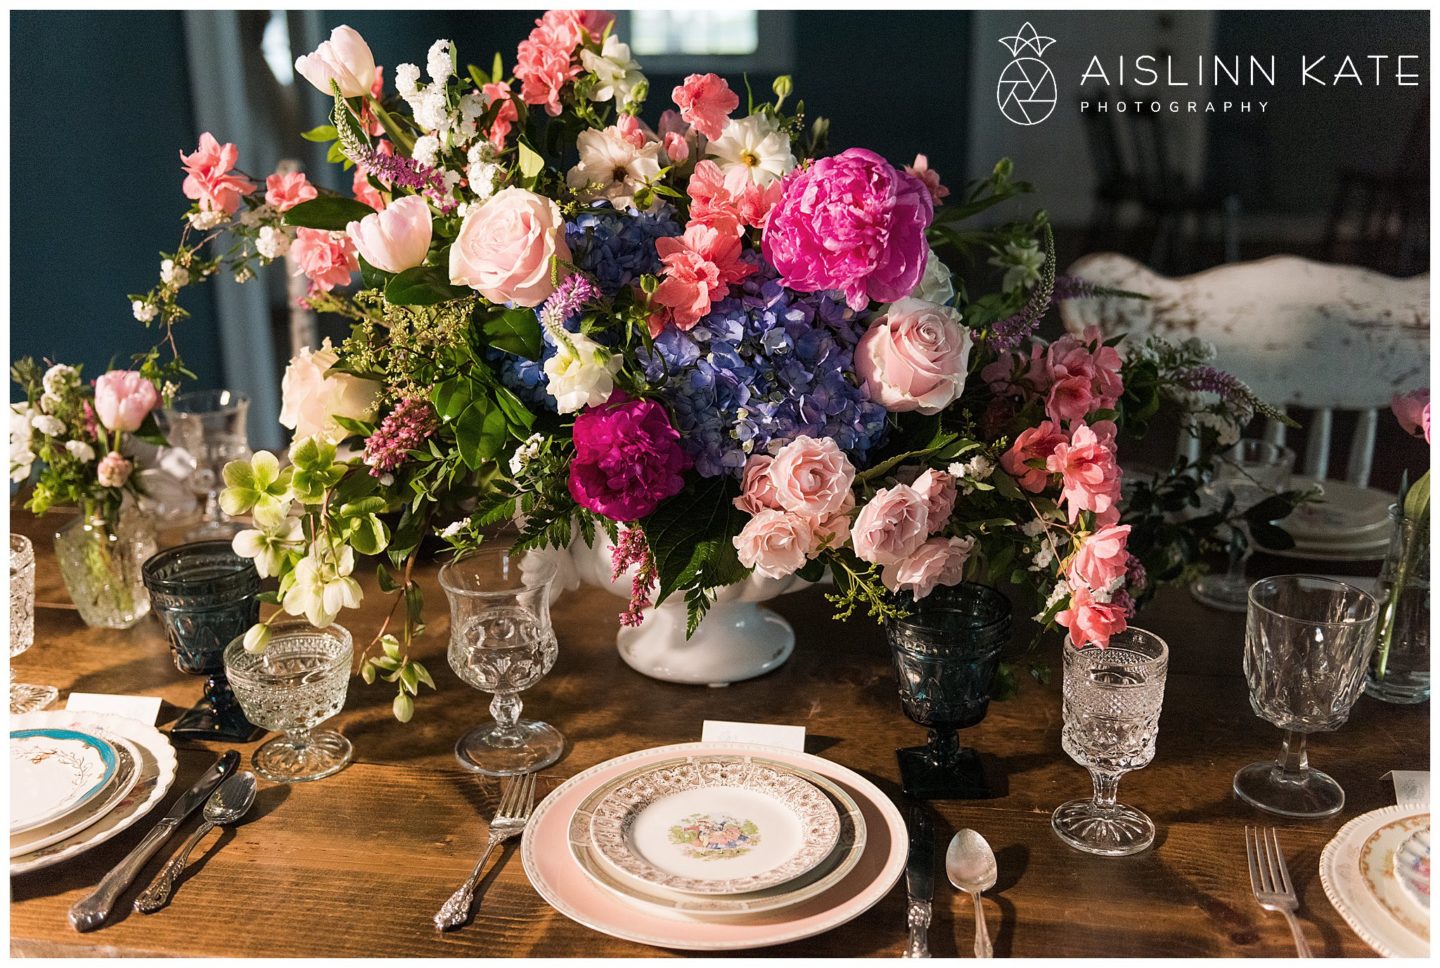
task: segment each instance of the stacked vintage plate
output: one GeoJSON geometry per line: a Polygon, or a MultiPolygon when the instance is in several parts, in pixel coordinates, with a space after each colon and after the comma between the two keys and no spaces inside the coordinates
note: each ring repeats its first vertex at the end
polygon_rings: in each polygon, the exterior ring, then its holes
{"type": "Polygon", "coordinates": [[[1360,487],[1343,481],[1294,477],[1288,487],[1301,490],[1319,484],[1325,491],[1320,501],[1303,505],[1279,524],[1295,539],[1295,547],[1282,552],[1268,552],[1280,556],[1324,560],[1349,561],[1382,559],[1388,549],[1392,528],[1387,508],[1396,501],[1396,496],[1376,489],[1360,487]]]}
{"type": "Polygon", "coordinates": [[[14,875],[50,866],[102,843],[133,824],[161,800],[175,778],[176,756],[167,739],[152,726],[124,717],[49,709],[12,718],[10,740],[11,813],[10,838],[10,873],[14,875]]]}
{"type": "Polygon", "coordinates": [[[538,806],[524,833],[522,859],[533,885],[552,906],[573,920],[614,936],[663,947],[707,951],[760,947],[816,935],[856,917],[884,897],[904,869],[906,835],[900,813],[880,790],[851,770],[814,756],[776,748],[734,743],[691,743],[638,752],[603,763],[568,780],[538,806]]]}
{"type": "Polygon", "coordinates": [[[1430,819],[1428,806],[1398,805],[1369,812],[1347,823],[1321,853],[1320,866],[1322,885],[1333,905],[1361,939],[1385,957],[1426,957],[1429,953],[1430,904],[1429,849],[1430,819]]]}

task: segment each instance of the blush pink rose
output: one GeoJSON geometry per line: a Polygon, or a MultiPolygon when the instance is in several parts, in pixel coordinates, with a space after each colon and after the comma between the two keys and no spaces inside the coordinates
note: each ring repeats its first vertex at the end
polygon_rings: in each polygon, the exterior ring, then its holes
{"type": "Polygon", "coordinates": [[[282,397],[279,423],[295,432],[296,440],[318,435],[331,443],[338,443],[350,433],[334,419],[366,420],[374,416],[380,400],[382,387],[379,383],[332,369],[340,358],[327,336],[318,350],[303,348],[287,365],[282,378],[282,397]]]}
{"type": "Polygon", "coordinates": [[[1428,445],[1430,441],[1430,405],[1428,388],[1422,388],[1403,394],[1397,394],[1392,399],[1391,409],[1400,425],[1405,432],[1413,436],[1422,436],[1428,445]]]}
{"type": "Polygon", "coordinates": [[[1126,548],[1131,526],[1124,525],[1102,528],[1086,538],[1072,558],[1067,570],[1067,577],[1073,587],[1082,585],[1093,590],[1109,590],[1125,577],[1130,558],[1126,548]]]}
{"type": "Polygon", "coordinates": [[[1018,435],[1012,445],[1001,457],[1000,463],[1003,470],[1014,478],[1019,486],[1032,493],[1039,493],[1047,487],[1050,473],[1045,463],[1057,447],[1068,440],[1055,424],[1047,420],[1035,427],[1027,428],[1018,435]],[[1041,461],[1041,467],[1031,466],[1031,461],[1041,461]]]}
{"type": "Polygon", "coordinates": [[[903,560],[882,569],[881,582],[892,592],[907,591],[917,600],[927,597],[937,586],[952,587],[963,582],[964,568],[976,543],[974,537],[958,538],[933,537],[926,541],[913,553],[903,560]]]}
{"type": "Polygon", "coordinates": [[[432,235],[432,218],[428,202],[421,196],[407,196],[397,200],[387,208],[347,225],[347,235],[361,256],[371,265],[386,272],[398,273],[423,263],[427,255],[432,235]]]}
{"type": "Polygon", "coordinates": [[[1055,616],[1056,622],[1069,630],[1069,641],[1078,648],[1091,643],[1106,648],[1112,636],[1127,627],[1126,610],[1123,603],[1101,602],[1090,589],[1083,586],[1072,590],[1070,605],[1055,616]]]}
{"type": "Polygon", "coordinates": [[[680,329],[689,330],[708,313],[714,301],[725,296],[730,284],[739,281],[754,272],[757,267],[740,259],[742,248],[739,226],[732,222],[725,224],[708,224],[691,221],[682,236],[656,239],[656,248],[664,267],[662,279],[653,296],[654,302],[668,310],[670,319],[680,329]]]}
{"type": "Polygon", "coordinates": [[[129,479],[133,471],[133,463],[118,452],[112,451],[104,456],[99,463],[96,470],[98,483],[103,487],[118,488],[124,486],[129,479]]]}
{"type": "Polygon", "coordinates": [[[892,412],[917,411],[928,416],[938,413],[960,396],[965,384],[971,340],[958,312],[950,307],[908,297],[891,304],[887,312],[877,317],[858,343],[855,354],[856,370],[870,398],[892,412]]]}
{"type": "Polygon", "coordinates": [[[713,73],[689,75],[681,85],[674,88],[672,95],[675,104],[680,110],[681,117],[707,138],[714,140],[720,138],[731,113],[739,106],[738,95],[732,91],[724,79],[713,73]]]}
{"type": "Polygon", "coordinates": [[[742,564],[767,577],[782,578],[802,568],[807,560],[807,553],[814,540],[811,524],[805,516],[779,510],[765,509],[753,516],[732,540],[742,564]]]}
{"type": "Polygon", "coordinates": [[[185,196],[199,202],[202,209],[210,211],[221,211],[233,215],[239,208],[242,198],[257,186],[241,176],[228,174],[238,161],[238,149],[234,143],[219,144],[211,133],[205,132],[200,137],[197,150],[189,156],[180,151],[181,167],[187,173],[181,188],[185,196]]]}
{"type": "Polygon", "coordinates": [[[159,403],[159,395],[153,383],[136,371],[117,371],[106,372],[96,380],[94,392],[94,410],[100,422],[106,429],[119,432],[135,432],[159,403]]]}
{"type": "Polygon", "coordinates": [[[1114,455],[1114,424],[1108,421],[1099,421],[1092,427],[1080,422],[1074,429],[1068,442],[1058,444],[1048,458],[1046,466],[1051,473],[1061,474],[1063,478],[1061,500],[1066,504],[1069,521],[1074,523],[1081,511],[1092,511],[1096,516],[1096,524],[1102,526],[1115,523],[1119,514],[1118,504],[1121,494],[1121,474],[1114,455]]]}
{"type": "Polygon", "coordinates": [[[822,518],[810,520],[813,540],[807,554],[812,558],[825,549],[835,549],[843,546],[851,539],[851,516],[856,503],[853,492],[847,492],[841,507],[831,514],[822,518]]]}
{"type": "Polygon", "coordinates": [[[769,455],[758,454],[750,457],[745,465],[742,478],[742,494],[733,501],[735,507],[752,515],[766,509],[780,509],[773,481],[768,471],[774,459],[769,455]]]}
{"type": "Polygon", "coordinates": [[[299,228],[290,251],[297,267],[295,275],[305,275],[317,287],[326,291],[350,283],[351,274],[359,270],[353,247],[345,235],[317,229],[299,228]]]}
{"type": "Polygon", "coordinates": [[[347,25],[340,25],[332,31],[328,40],[320,44],[314,52],[300,57],[295,61],[295,70],[328,98],[333,94],[331,81],[338,86],[341,96],[348,98],[362,97],[370,92],[375,76],[376,65],[372,51],[359,33],[347,25]]]}
{"type": "Polygon", "coordinates": [[[466,215],[450,252],[449,276],[453,284],[470,286],[495,304],[511,302],[524,307],[536,307],[553,293],[552,265],[559,260],[559,278],[569,274],[564,267],[572,258],[563,236],[563,220],[558,206],[553,200],[517,187],[505,188],[466,215]]]}
{"type": "Polygon", "coordinates": [[[298,172],[276,173],[267,177],[266,182],[267,191],[265,198],[266,203],[274,207],[282,213],[304,202],[318,197],[317,189],[309,183],[305,173],[298,172]]]}
{"type": "Polygon", "coordinates": [[[912,488],[905,485],[897,485],[877,492],[858,514],[852,527],[851,540],[855,552],[861,559],[883,566],[894,565],[913,554],[924,542],[929,534],[928,501],[912,488]]]}
{"type": "Polygon", "coordinates": [[[941,531],[953,512],[957,494],[957,487],[954,477],[948,473],[932,469],[926,469],[910,486],[926,500],[930,530],[934,532],[941,531]]]}
{"type": "Polygon", "coordinates": [[[768,468],[776,499],[782,508],[820,520],[840,510],[849,495],[856,470],[832,438],[814,438],[802,435],[781,448],[768,468]]]}

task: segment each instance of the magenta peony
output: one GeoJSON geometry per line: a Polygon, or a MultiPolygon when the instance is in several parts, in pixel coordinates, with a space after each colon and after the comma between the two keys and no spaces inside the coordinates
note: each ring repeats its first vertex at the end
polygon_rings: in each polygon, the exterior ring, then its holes
{"type": "Polygon", "coordinates": [[[604,406],[584,410],[575,420],[573,435],[576,454],[570,469],[569,490],[579,505],[617,521],[633,521],[652,514],[660,503],[680,492],[684,485],[682,473],[692,463],[679,444],[680,437],[663,406],[652,400],[637,400],[618,390],[604,406]]]}
{"type": "Polygon", "coordinates": [[[781,274],[781,284],[801,292],[842,290],[851,309],[863,310],[869,301],[892,302],[907,296],[922,279],[928,256],[925,233],[933,215],[933,200],[923,181],[915,176],[895,169],[880,156],[866,149],[852,148],[836,156],[823,158],[786,176],[780,199],[768,216],[762,240],[763,255],[781,274]]]}

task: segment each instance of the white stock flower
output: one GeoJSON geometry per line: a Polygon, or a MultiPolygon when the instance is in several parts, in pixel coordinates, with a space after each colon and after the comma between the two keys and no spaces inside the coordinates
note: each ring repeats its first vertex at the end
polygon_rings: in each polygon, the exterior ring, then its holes
{"type": "Polygon", "coordinates": [[[503,174],[503,168],[493,160],[494,156],[493,148],[488,141],[482,140],[471,146],[467,154],[467,166],[465,175],[472,193],[480,199],[485,199],[494,194],[499,177],[503,174]]]}
{"type": "Polygon", "coordinates": [[[446,539],[454,537],[464,530],[468,524],[468,520],[462,518],[445,527],[440,533],[441,537],[446,539]]]}
{"type": "Polygon", "coordinates": [[[265,226],[260,231],[256,240],[256,249],[259,255],[268,259],[277,259],[285,256],[289,250],[292,241],[289,235],[281,228],[273,226],[265,226]]]}
{"type": "Polygon", "coordinates": [[[232,540],[232,548],[238,556],[253,559],[258,575],[263,578],[278,574],[282,568],[287,554],[301,545],[303,541],[303,533],[300,518],[286,517],[267,526],[239,531],[232,540]]]}
{"type": "Polygon", "coordinates": [[[782,177],[795,167],[796,161],[791,151],[789,139],[767,116],[757,114],[743,118],[729,120],[720,138],[709,143],[706,155],[715,159],[726,176],[728,186],[732,172],[743,172],[746,180],[763,187],[782,177]]]}
{"type": "Polygon", "coordinates": [[[427,72],[433,81],[437,83],[442,82],[454,74],[453,41],[446,39],[437,39],[430,47],[427,54],[427,72]]]}
{"type": "Polygon", "coordinates": [[[338,556],[318,546],[297,563],[290,575],[290,583],[283,596],[282,607],[290,615],[303,615],[313,626],[322,627],[332,624],[342,608],[354,608],[360,605],[363,593],[357,581],[350,576],[354,565],[354,551],[348,546],[344,546],[338,556]]]}
{"type": "Polygon", "coordinates": [[[163,282],[168,285],[173,285],[178,288],[182,287],[188,284],[190,277],[188,270],[182,266],[178,265],[171,259],[164,259],[160,267],[160,275],[163,282]]]}
{"type": "Polygon", "coordinates": [[[436,157],[440,149],[439,139],[433,135],[425,135],[416,139],[412,151],[412,156],[414,160],[428,167],[435,167],[436,157]]]}
{"type": "Polygon", "coordinates": [[[598,406],[608,400],[614,389],[613,377],[621,365],[621,358],[583,334],[566,334],[555,354],[544,363],[548,393],[557,400],[557,411],[563,414],[577,411],[586,406],[598,406]]]}
{"type": "Polygon", "coordinates": [[[216,228],[225,223],[228,217],[223,209],[211,209],[204,208],[189,215],[188,219],[190,226],[198,230],[205,231],[216,228]]]}
{"type": "Polygon", "coordinates": [[[152,304],[139,299],[132,301],[132,312],[135,319],[143,323],[147,323],[151,321],[157,316],[158,309],[152,304]]]}
{"type": "Polygon", "coordinates": [[[600,53],[582,49],[580,56],[581,62],[585,69],[596,76],[598,83],[590,94],[590,99],[597,102],[616,101],[618,107],[624,107],[631,99],[636,89],[647,80],[638,63],[632,59],[630,47],[612,34],[606,38],[600,53]]]}
{"type": "Polygon", "coordinates": [[[415,122],[422,130],[443,132],[449,129],[452,119],[443,87],[438,85],[427,89],[411,103],[415,122]]]}
{"type": "Polygon", "coordinates": [[[94,449],[86,442],[79,440],[70,440],[65,443],[65,448],[68,453],[77,460],[84,462],[93,461],[96,455],[94,449]]]}
{"type": "Polygon", "coordinates": [[[538,455],[545,439],[541,434],[537,433],[532,435],[519,445],[509,461],[509,468],[512,476],[517,477],[521,474],[525,466],[538,455]]]}
{"type": "Polygon", "coordinates": [[[1062,600],[1071,594],[1071,590],[1067,582],[1062,577],[1051,591],[1046,601],[1034,618],[1037,622],[1044,620],[1046,613],[1062,600]]]}
{"type": "Polygon", "coordinates": [[[467,143],[473,139],[478,132],[478,121],[488,107],[488,100],[481,92],[472,92],[461,97],[459,103],[459,123],[457,127],[457,131],[461,143],[467,143]]]}
{"type": "Polygon", "coordinates": [[[32,426],[47,436],[54,437],[64,432],[65,426],[63,422],[57,418],[46,414],[34,414],[31,419],[32,426]]]}
{"type": "Polygon", "coordinates": [[[607,198],[617,210],[632,206],[634,193],[660,176],[662,146],[660,142],[648,142],[640,149],[620,134],[616,127],[612,126],[602,130],[588,129],[580,133],[577,139],[580,161],[566,175],[567,185],[579,192],[583,201],[607,198]]]}
{"type": "Polygon", "coordinates": [[[396,87],[399,94],[408,101],[419,93],[420,87],[419,81],[421,74],[420,68],[416,65],[408,63],[401,63],[395,68],[394,77],[396,87]]]}
{"type": "Polygon", "coordinates": [[[1047,524],[1043,518],[1035,517],[1021,525],[1021,532],[1028,537],[1034,537],[1039,535],[1047,530],[1047,524]]]}
{"type": "Polygon", "coordinates": [[[62,395],[66,389],[78,384],[78,373],[75,368],[64,364],[55,364],[48,369],[42,378],[42,383],[45,393],[58,397],[62,395]]]}
{"type": "Polygon", "coordinates": [[[1197,426],[1209,426],[1216,431],[1218,444],[1222,447],[1231,447],[1240,440],[1241,426],[1226,415],[1206,411],[1194,415],[1197,426]]]}
{"type": "Polygon", "coordinates": [[[262,223],[276,214],[273,206],[264,204],[251,208],[245,208],[239,215],[238,220],[241,225],[247,227],[253,227],[262,223]]]}

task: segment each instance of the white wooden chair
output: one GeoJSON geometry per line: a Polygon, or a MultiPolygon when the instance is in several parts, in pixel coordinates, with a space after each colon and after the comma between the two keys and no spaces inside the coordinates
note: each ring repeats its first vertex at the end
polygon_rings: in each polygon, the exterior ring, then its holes
{"type": "MultiPolygon", "coordinates": [[[[1147,294],[1150,300],[1101,297],[1065,301],[1059,309],[1066,329],[1074,333],[1096,324],[1107,337],[1125,331],[1137,342],[1152,334],[1178,339],[1199,337],[1217,346],[1215,365],[1236,375],[1272,404],[1313,410],[1301,472],[1320,479],[1329,475],[1333,414],[1338,410],[1359,411],[1344,478],[1357,486],[1367,486],[1373,460],[1379,411],[1388,407],[1393,394],[1429,384],[1429,275],[1397,279],[1362,268],[1320,263],[1291,256],[1228,264],[1178,279],[1160,276],[1125,255],[1102,253],[1082,257],[1067,272],[1103,286],[1147,294]]],[[[1267,424],[1265,437],[1283,445],[1286,427],[1274,419],[1267,424]]]]}

